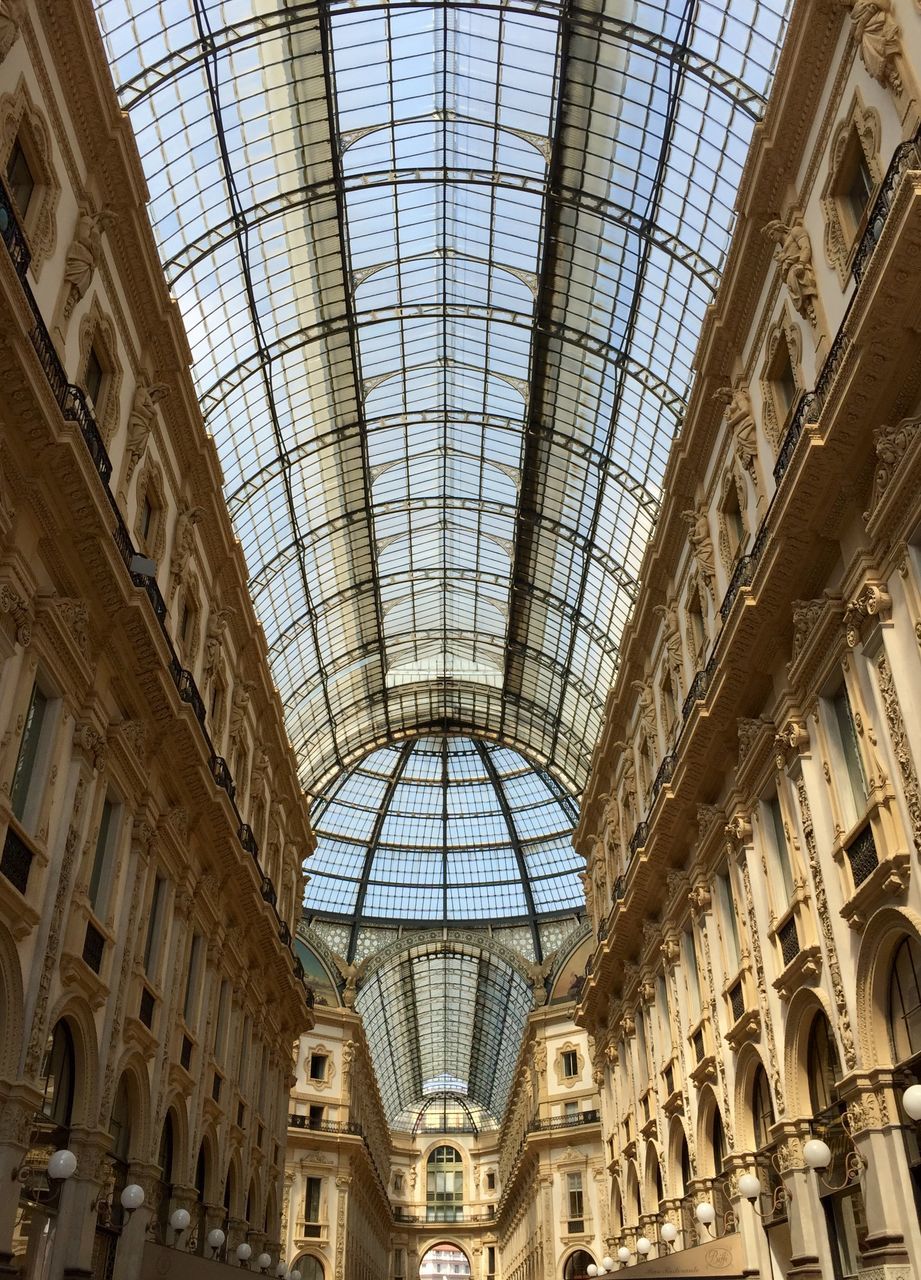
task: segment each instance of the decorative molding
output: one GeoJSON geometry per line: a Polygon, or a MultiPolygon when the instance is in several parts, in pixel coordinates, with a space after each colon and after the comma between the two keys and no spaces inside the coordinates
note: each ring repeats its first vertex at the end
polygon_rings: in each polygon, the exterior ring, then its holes
{"type": "Polygon", "coordinates": [[[859,238],[859,228],[846,228],[841,218],[852,218],[849,210],[845,210],[841,192],[848,186],[848,174],[842,175],[842,166],[848,161],[848,149],[852,138],[857,137],[862,154],[875,187],[881,182],[883,175],[879,160],[881,140],[881,124],[879,113],[871,108],[865,108],[858,88],[846,116],[839,124],[829,147],[829,170],[821,195],[821,203],[825,219],[824,247],[827,260],[837,271],[843,287],[849,278],[851,260],[859,238]]]}
{"type": "Polygon", "coordinates": [[[893,752],[899,768],[903,792],[911,826],[912,841],[917,855],[921,858],[921,797],[916,769],[906,731],[900,704],[891,673],[888,657],[882,651],[876,663],[880,689],[888,732],[893,752]]]}
{"type": "Polygon", "coordinates": [[[23,75],[12,92],[0,95],[0,169],[5,174],[10,156],[17,138],[22,146],[36,185],[27,209],[20,222],[31,253],[30,271],[36,276],[43,262],[54,252],[57,237],[56,214],[61,191],[49,128],[43,115],[33,102],[23,75]]]}
{"type": "Polygon", "coordinates": [[[793,308],[816,329],[818,322],[818,293],[811,241],[801,214],[795,210],[790,212],[787,223],[778,218],[770,220],[761,231],[774,247],[774,256],[793,308]]]}

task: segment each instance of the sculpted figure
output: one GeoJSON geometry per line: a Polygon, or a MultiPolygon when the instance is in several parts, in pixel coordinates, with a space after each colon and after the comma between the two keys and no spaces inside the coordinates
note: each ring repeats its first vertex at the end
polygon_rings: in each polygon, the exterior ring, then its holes
{"type": "Polygon", "coordinates": [[[23,9],[22,0],[0,0],[0,62],[2,62],[18,38],[21,27],[23,15],[23,9]]]}
{"type": "Polygon", "coordinates": [[[212,607],[209,617],[205,639],[205,674],[210,679],[215,673],[219,659],[228,622],[234,611],[227,607],[220,609],[212,607]]]}
{"type": "Polygon", "coordinates": [[[638,696],[641,718],[646,730],[647,736],[651,743],[655,741],[657,734],[657,720],[655,698],[650,683],[637,681],[632,684],[638,696]]]}
{"type": "Polygon", "coordinates": [[[168,393],[169,389],[167,385],[162,383],[147,383],[145,379],[139,383],[135,391],[133,403],[128,422],[126,448],[127,461],[124,486],[126,492],[137,465],[144,455],[153,426],[155,415],[155,407],[168,393]]]}
{"type": "Polygon", "coordinates": [[[900,28],[892,17],[892,0],[844,0],[850,11],[854,37],[859,47],[861,59],[870,75],[882,84],[891,88],[898,96],[902,91],[902,84],[896,61],[901,52],[900,28]]]}
{"type": "Polygon", "coordinates": [[[810,239],[802,219],[795,215],[789,225],[778,219],[770,220],[763,229],[764,234],[774,245],[774,255],[795,309],[814,326],[817,322],[816,303],[818,295],[810,239]]]}
{"type": "Polygon", "coordinates": [[[229,725],[229,735],[231,742],[235,743],[239,737],[243,727],[246,711],[249,704],[253,686],[252,682],[245,682],[235,685],[231,701],[229,725]]]}
{"type": "Polygon", "coordinates": [[[735,453],[741,465],[750,477],[757,493],[759,489],[756,466],[757,450],[757,433],[749,394],[745,386],[739,385],[735,387],[726,386],[717,391],[714,398],[722,402],[726,407],[725,417],[734,442],[735,453]]]}
{"type": "Polygon", "coordinates": [[[193,507],[183,500],[177,519],[173,551],[170,565],[171,585],[171,595],[175,593],[185,574],[194,547],[194,529],[204,515],[204,508],[197,506],[193,507]]]}
{"type": "Polygon", "coordinates": [[[665,643],[675,696],[680,699],[682,691],[683,661],[683,653],[677,602],[671,599],[666,605],[657,607],[655,611],[663,620],[665,631],[665,643]]]}
{"type": "Polygon", "coordinates": [[[683,512],[683,518],[689,525],[689,539],[696,561],[699,575],[709,590],[715,575],[715,560],[705,505],[701,505],[697,508],[683,512]]]}
{"type": "Polygon", "coordinates": [[[82,212],[78,220],[74,238],[67,252],[64,273],[65,282],[70,286],[64,307],[64,320],[68,318],[77,302],[84,297],[92,280],[101,251],[102,235],[116,218],[111,210],[103,209],[96,213],[82,212]]]}

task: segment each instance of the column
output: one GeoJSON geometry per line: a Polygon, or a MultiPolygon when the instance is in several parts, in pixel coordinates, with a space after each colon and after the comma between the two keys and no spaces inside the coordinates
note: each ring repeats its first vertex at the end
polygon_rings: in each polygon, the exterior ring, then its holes
{"type": "Polygon", "coordinates": [[[109,1134],[101,1130],[72,1128],[68,1145],[77,1158],[76,1172],[62,1187],[47,1280],[76,1280],[80,1277],[90,1277],[97,1215],[94,1207],[109,1170],[108,1156],[111,1140],[109,1134]]]}
{"type": "Polygon", "coordinates": [[[861,1185],[867,1221],[867,1238],[861,1253],[861,1275],[880,1280],[895,1279],[909,1273],[921,1273],[918,1218],[901,1125],[897,1087],[893,1071],[877,1070],[864,1075],[854,1076],[843,1083],[842,1094],[847,1099],[847,1118],[857,1151],[867,1166],[861,1185]]]}
{"type": "Polygon", "coordinates": [[[779,1138],[778,1165],[789,1200],[788,1205],[791,1246],[791,1264],[787,1272],[787,1280],[821,1280],[834,1274],[824,1214],[816,1174],[805,1166],[802,1152],[804,1142],[811,1138],[810,1121],[804,1120],[779,1122],[772,1131],[779,1138]]]}
{"type": "Polygon", "coordinates": [[[127,1184],[137,1184],[143,1188],[145,1195],[144,1204],[126,1216],[117,1245],[113,1276],[114,1280],[134,1280],[140,1273],[143,1251],[149,1223],[157,1211],[156,1199],[159,1189],[159,1166],[137,1162],[129,1166],[127,1184]]]}
{"type": "Polygon", "coordinates": [[[20,1275],[19,1269],[12,1266],[13,1234],[18,1213],[20,1181],[13,1181],[13,1173],[19,1169],[28,1152],[33,1115],[40,1103],[40,1095],[26,1086],[14,1086],[0,1097],[0,1185],[8,1190],[0,1199],[0,1278],[20,1275]]]}

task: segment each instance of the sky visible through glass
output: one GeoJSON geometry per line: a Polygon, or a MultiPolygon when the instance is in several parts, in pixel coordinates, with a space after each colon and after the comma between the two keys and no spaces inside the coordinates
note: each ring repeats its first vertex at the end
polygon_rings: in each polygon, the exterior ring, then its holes
{"type": "Polygon", "coordinates": [[[597,4],[519,4],[299,3],[295,0],[95,0],[120,99],[137,132],[159,252],[187,326],[202,409],[221,456],[227,495],[306,788],[315,795],[373,744],[438,725],[518,746],[577,795],[584,783],[658,503],[670,443],[678,431],[692,378],[691,357],[724,260],[744,156],[775,66],[788,0],[611,0],[597,4]]]}

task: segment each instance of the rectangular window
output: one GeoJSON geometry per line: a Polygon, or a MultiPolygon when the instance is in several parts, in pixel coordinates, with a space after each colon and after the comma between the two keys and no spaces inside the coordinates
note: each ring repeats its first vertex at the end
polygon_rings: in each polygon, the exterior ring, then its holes
{"type": "Polygon", "coordinates": [[[402,1249],[396,1249],[394,1252],[394,1280],[404,1280],[405,1276],[405,1251],[402,1249]]]}
{"type": "Polygon", "coordinates": [[[773,860],[783,887],[783,906],[788,905],[793,896],[794,888],[792,865],[779,798],[775,795],[766,803],[769,812],[771,841],[774,855],[773,860]]]}
{"type": "Polygon", "coordinates": [[[486,1186],[487,1190],[492,1191],[496,1189],[496,1176],[495,1172],[491,1171],[486,1174],[486,1186]]]}
{"type": "Polygon", "coordinates": [[[237,1078],[240,1092],[247,1093],[247,1079],[249,1059],[249,1053],[252,1030],[252,1018],[247,1014],[244,1021],[241,1037],[237,1078]]]}
{"type": "Polygon", "coordinates": [[[315,1129],[319,1129],[322,1125],[324,1117],[325,1106],[313,1104],[309,1106],[308,1117],[308,1127],[315,1129]]]}
{"type": "Polygon", "coordinates": [[[11,788],[11,805],[13,814],[20,822],[24,822],[27,808],[36,788],[37,778],[37,763],[48,707],[48,700],[36,682],[33,687],[27,712],[11,788]]]}
{"type": "Polygon", "coordinates": [[[104,371],[95,346],[91,346],[84,376],[84,389],[94,405],[98,404],[99,396],[102,386],[104,371]]]}
{"type": "Polygon", "coordinates": [[[578,1072],[578,1062],[576,1050],[566,1050],[561,1054],[562,1064],[562,1070],[564,1078],[573,1078],[577,1076],[578,1072]]]}
{"type": "Polygon", "coordinates": [[[92,909],[97,918],[102,919],[106,911],[110,887],[111,867],[111,856],[117,835],[116,808],[108,796],[104,801],[89,884],[89,898],[92,909]]]}
{"type": "Polygon", "coordinates": [[[142,537],[145,541],[149,538],[153,522],[154,508],[149,498],[145,496],[143,503],[141,523],[141,531],[142,537]]]}
{"type": "Polygon", "coordinates": [[[307,1177],[306,1182],[304,1218],[306,1222],[315,1224],[320,1222],[320,1210],[322,1183],[322,1179],[315,1177],[307,1177]]]}
{"type": "Polygon", "coordinates": [[[734,972],[738,967],[740,960],[740,943],[735,904],[728,873],[721,873],[716,878],[716,885],[720,903],[720,912],[728,967],[734,972]]]}
{"type": "Polygon", "coordinates": [[[834,770],[838,784],[837,791],[844,805],[850,825],[856,823],[863,815],[866,809],[867,793],[866,779],[861,758],[853,712],[846,688],[842,686],[832,703],[839,748],[841,753],[840,766],[834,770]]]}
{"type": "Polygon", "coordinates": [[[324,1081],[326,1077],[328,1058],[327,1054],[312,1053],[310,1057],[310,1066],[309,1073],[311,1081],[324,1081]]]}
{"type": "Polygon", "coordinates": [[[688,992],[689,1007],[693,1015],[692,1021],[695,1020],[700,1008],[700,986],[695,944],[692,930],[688,929],[682,933],[681,946],[686,985],[688,992]]]}
{"type": "Polygon", "coordinates": [[[224,978],[220,984],[214,1053],[215,1059],[221,1062],[224,1061],[230,998],[230,981],[224,978]]]}
{"type": "Polygon", "coordinates": [[[637,1009],[635,1019],[637,1054],[640,1072],[644,1073],[644,1078],[648,1078],[650,1067],[650,1056],[644,1014],[641,1009],[637,1009]]]}
{"type": "Polygon", "coordinates": [[[487,1246],[487,1271],[489,1276],[493,1276],[495,1274],[496,1266],[496,1251],[495,1246],[487,1246]]]}
{"type": "Polygon", "coordinates": [[[8,189],[21,218],[26,217],[36,186],[35,180],[21,144],[18,138],[14,144],[7,163],[6,174],[8,189]]]}
{"type": "Polygon", "coordinates": [[[266,1090],[267,1086],[268,1062],[268,1048],[264,1044],[261,1059],[261,1065],[259,1079],[259,1108],[260,1114],[265,1115],[266,1090]]]}
{"type": "Polygon", "coordinates": [[[584,1215],[583,1200],[582,1177],[581,1173],[567,1173],[568,1228],[572,1232],[582,1232],[584,1215]]]}
{"type": "Polygon", "coordinates": [[[144,970],[148,977],[152,977],[157,964],[159,954],[162,926],[162,917],[166,892],[166,880],[158,874],[155,879],[145,944],[143,963],[144,970]]]}
{"type": "Polygon", "coordinates": [[[189,1027],[194,1027],[197,1021],[204,952],[204,937],[196,932],[193,936],[190,952],[183,1006],[183,1016],[186,1023],[189,1027]]]}
{"type": "Polygon", "coordinates": [[[579,1113],[579,1103],[576,1101],[566,1101],[564,1104],[564,1116],[568,1118],[578,1117],[579,1113]]]}

